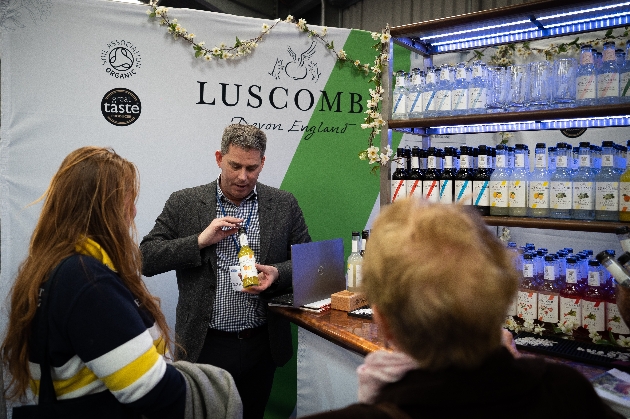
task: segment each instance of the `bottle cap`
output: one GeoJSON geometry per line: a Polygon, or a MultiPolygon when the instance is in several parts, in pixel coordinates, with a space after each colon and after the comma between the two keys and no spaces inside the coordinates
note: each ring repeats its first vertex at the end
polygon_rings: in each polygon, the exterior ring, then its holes
{"type": "Polygon", "coordinates": [[[618,262],[622,264],[622,265],[626,265],[629,261],[630,263],[630,254],[629,252],[625,252],[622,254],[617,258],[618,262]]]}

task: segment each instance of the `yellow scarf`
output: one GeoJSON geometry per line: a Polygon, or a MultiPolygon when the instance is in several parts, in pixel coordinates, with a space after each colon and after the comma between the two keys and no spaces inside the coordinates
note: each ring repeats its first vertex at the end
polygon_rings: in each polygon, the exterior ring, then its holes
{"type": "Polygon", "coordinates": [[[93,240],[89,238],[85,238],[85,240],[75,246],[75,250],[79,253],[91,256],[95,258],[112,270],[116,273],[116,268],[108,255],[102,247],[98,243],[93,240]]]}

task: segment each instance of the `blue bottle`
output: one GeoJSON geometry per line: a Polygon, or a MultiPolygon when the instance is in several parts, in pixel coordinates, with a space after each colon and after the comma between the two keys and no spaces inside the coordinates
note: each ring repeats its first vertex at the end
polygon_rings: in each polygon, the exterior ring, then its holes
{"type": "Polygon", "coordinates": [[[597,98],[599,104],[614,104],[619,102],[619,87],[620,81],[614,42],[605,42],[603,49],[603,59],[601,68],[597,74],[597,98]]]}
{"type": "Polygon", "coordinates": [[[576,75],[576,81],[577,85],[576,92],[576,106],[591,106],[596,104],[597,96],[597,75],[595,69],[595,63],[592,48],[590,45],[584,45],[581,47],[578,68],[576,75]]]}
{"type": "Polygon", "coordinates": [[[611,141],[602,141],[602,164],[600,172],[596,175],[595,180],[596,189],[595,216],[595,220],[615,221],[619,220],[618,204],[619,186],[619,175],[614,169],[613,147],[614,143],[611,141]]]}

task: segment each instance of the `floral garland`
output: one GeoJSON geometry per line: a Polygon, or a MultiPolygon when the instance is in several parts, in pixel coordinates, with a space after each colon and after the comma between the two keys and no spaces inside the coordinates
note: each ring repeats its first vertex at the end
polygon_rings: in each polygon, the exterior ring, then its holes
{"type": "MultiPolygon", "coordinates": [[[[386,164],[393,153],[389,145],[380,153],[378,147],[374,145],[374,141],[385,123],[381,113],[380,105],[384,91],[381,85],[381,77],[384,67],[388,60],[388,55],[387,51],[391,37],[388,25],[381,33],[375,32],[371,33],[372,38],[377,42],[373,47],[377,52],[373,65],[364,64],[349,57],[346,51],[335,49],[333,41],[329,42],[325,39],[327,35],[327,27],[323,27],[320,33],[310,29],[304,19],[295,20],[293,16],[288,15],[284,22],[294,24],[298,30],[324,43],[327,49],[333,52],[338,62],[342,64],[349,62],[359,71],[366,76],[372,74],[368,82],[376,84],[374,89],[369,89],[370,98],[367,102],[366,118],[360,128],[370,129],[367,149],[360,151],[358,156],[362,160],[368,159],[370,164],[379,163],[370,169],[373,173],[382,165],[386,164]]],[[[190,33],[178,23],[177,19],[171,19],[168,15],[169,9],[163,6],[157,6],[157,0],[151,0],[147,14],[150,18],[160,18],[159,25],[165,25],[174,38],[184,40],[191,44],[196,58],[200,58],[209,61],[216,59],[230,60],[237,59],[252,53],[265,36],[283,20],[278,19],[271,25],[263,24],[261,32],[257,37],[241,41],[237,36],[235,42],[231,47],[223,43],[211,48],[205,46],[205,42],[195,42],[195,33],[190,33]]]]}

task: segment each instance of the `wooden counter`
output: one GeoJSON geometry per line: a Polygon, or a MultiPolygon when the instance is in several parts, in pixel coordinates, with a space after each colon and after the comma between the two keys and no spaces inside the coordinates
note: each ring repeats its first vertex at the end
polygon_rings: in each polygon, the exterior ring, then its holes
{"type": "MultiPolygon", "coordinates": [[[[274,306],[269,309],[287,318],[295,324],[339,346],[365,356],[371,352],[382,349],[388,349],[382,333],[372,320],[349,316],[346,311],[330,310],[320,313],[315,313],[293,308],[274,306]]],[[[587,364],[558,357],[537,354],[520,349],[522,356],[533,356],[542,357],[551,362],[563,363],[578,370],[589,379],[594,377],[610,369],[602,366],[587,364]]]]}

